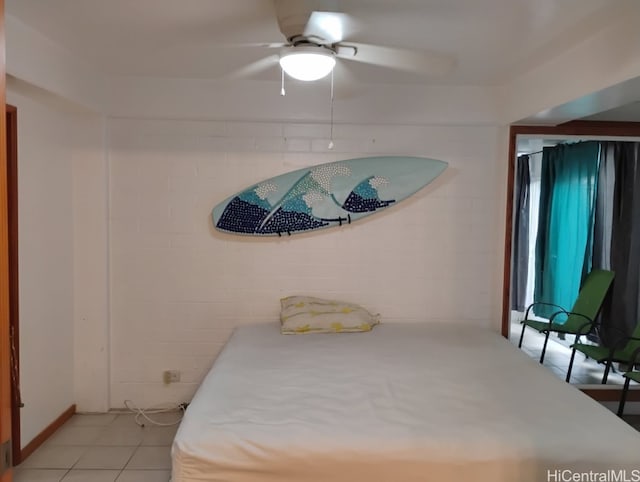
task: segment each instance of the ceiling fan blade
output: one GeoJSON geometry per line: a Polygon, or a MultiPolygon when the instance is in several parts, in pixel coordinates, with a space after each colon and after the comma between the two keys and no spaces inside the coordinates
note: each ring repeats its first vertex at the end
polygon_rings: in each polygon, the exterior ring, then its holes
{"type": "Polygon", "coordinates": [[[279,55],[273,54],[243,66],[240,68],[232,71],[225,76],[227,78],[236,80],[252,78],[269,69],[278,65],[279,55]]]}
{"type": "Polygon", "coordinates": [[[280,48],[287,46],[288,44],[284,42],[242,42],[240,43],[227,43],[221,44],[222,47],[227,48],[263,48],[267,49],[280,48]]]}
{"type": "Polygon", "coordinates": [[[416,73],[428,76],[441,76],[450,73],[455,66],[456,62],[454,57],[450,55],[426,50],[413,50],[349,42],[344,44],[340,44],[337,49],[337,56],[349,60],[371,64],[397,70],[416,73]]]}
{"type": "Polygon", "coordinates": [[[303,35],[312,40],[318,40],[318,43],[329,45],[337,43],[353,34],[353,23],[347,14],[337,12],[313,11],[310,16],[304,30],[303,35]]]}
{"type": "Polygon", "coordinates": [[[353,28],[353,23],[347,14],[338,12],[338,0],[273,0],[278,26],[281,33],[288,41],[305,37],[312,42],[324,45],[331,45],[347,38],[353,28]]]}

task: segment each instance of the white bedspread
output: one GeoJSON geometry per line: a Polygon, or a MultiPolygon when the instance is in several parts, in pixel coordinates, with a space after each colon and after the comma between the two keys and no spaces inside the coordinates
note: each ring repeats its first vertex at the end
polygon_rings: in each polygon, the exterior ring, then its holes
{"type": "Polygon", "coordinates": [[[371,333],[343,334],[281,335],[277,323],[238,328],[201,385],[185,415],[173,445],[173,482],[218,481],[338,482],[411,481],[539,482],[564,480],[556,470],[576,471],[581,473],[625,470],[630,478],[636,469],[640,479],[640,435],[596,402],[560,380],[493,331],[456,324],[380,324],[371,333]]]}

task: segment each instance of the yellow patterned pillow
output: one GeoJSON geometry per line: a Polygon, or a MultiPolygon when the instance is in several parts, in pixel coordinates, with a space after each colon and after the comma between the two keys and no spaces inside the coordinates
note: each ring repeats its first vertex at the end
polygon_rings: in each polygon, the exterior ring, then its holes
{"type": "Polygon", "coordinates": [[[369,331],[379,322],[379,315],[373,315],[359,305],[345,302],[304,296],[292,296],[281,299],[281,333],[286,334],[358,332],[369,331]]]}

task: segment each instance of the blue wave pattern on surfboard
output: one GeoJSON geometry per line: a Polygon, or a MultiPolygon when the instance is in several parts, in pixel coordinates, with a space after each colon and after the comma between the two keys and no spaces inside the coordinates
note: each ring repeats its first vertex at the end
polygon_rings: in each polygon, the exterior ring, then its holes
{"type": "Polygon", "coordinates": [[[395,202],[395,200],[389,200],[381,201],[378,196],[377,187],[378,183],[384,183],[388,181],[384,178],[370,176],[369,178],[357,185],[344,202],[343,207],[346,210],[355,213],[376,211],[377,209],[384,208],[395,202]]]}
{"type": "Polygon", "coordinates": [[[333,162],[291,172],[264,181],[247,189],[228,199],[214,208],[212,215],[215,227],[220,230],[234,233],[256,235],[279,235],[303,232],[326,227],[343,225],[387,207],[417,191],[441,173],[448,166],[444,162],[425,158],[405,157],[375,157],[333,162]]]}

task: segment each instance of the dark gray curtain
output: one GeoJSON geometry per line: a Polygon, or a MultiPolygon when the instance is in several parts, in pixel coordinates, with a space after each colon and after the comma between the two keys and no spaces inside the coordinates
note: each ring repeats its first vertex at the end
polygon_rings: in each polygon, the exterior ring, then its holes
{"type": "MultiPolygon", "coordinates": [[[[592,268],[611,270],[611,241],[613,222],[613,208],[615,185],[614,143],[602,142],[601,147],[601,154],[599,167],[595,213],[593,243],[592,268]]],[[[597,319],[598,325],[603,323],[603,315],[610,313],[611,298],[609,295],[605,300],[601,313],[597,319]]],[[[588,335],[588,339],[597,343],[602,343],[597,332],[593,332],[588,335]]]]}
{"type": "Polygon", "coordinates": [[[605,163],[611,163],[615,172],[615,185],[612,198],[611,223],[610,267],[616,274],[610,299],[602,314],[602,334],[604,345],[610,345],[623,334],[629,337],[638,322],[640,291],[640,176],[639,143],[631,142],[603,142],[602,159],[605,163]]]}
{"type": "Polygon", "coordinates": [[[611,240],[613,221],[613,208],[615,180],[614,143],[603,142],[601,145],[601,154],[598,179],[594,227],[593,256],[592,260],[593,268],[611,270],[611,240]]]}
{"type": "Polygon", "coordinates": [[[529,225],[530,181],[529,156],[524,155],[517,158],[516,167],[516,177],[514,183],[514,219],[513,246],[511,284],[511,306],[512,310],[524,311],[527,284],[529,257],[529,225]]]}

